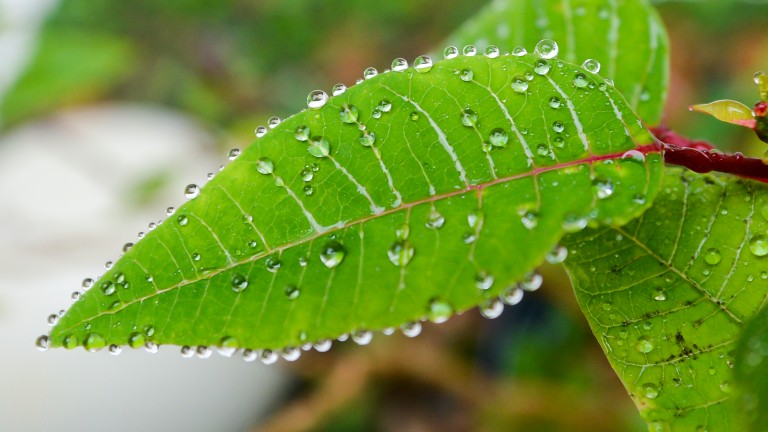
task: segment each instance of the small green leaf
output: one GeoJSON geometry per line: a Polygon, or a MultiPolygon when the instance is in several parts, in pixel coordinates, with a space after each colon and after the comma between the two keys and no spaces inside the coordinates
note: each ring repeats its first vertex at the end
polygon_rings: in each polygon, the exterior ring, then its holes
{"type": "Polygon", "coordinates": [[[726,175],[698,175],[678,169],[667,169],[662,190],[652,207],[639,218],[625,226],[590,230],[567,237],[565,243],[570,251],[566,266],[571,276],[577,298],[601,346],[653,431],[734,431],[738,422],[732,370],[737,342],[746,322],[762,307],[768,291],[768,186],[726,175]]]}
{"type": "Polygon", "coordinates": [[[447,43],[461,47],[471,43],[482,49],[489,43],[494,44],[503,50],[512,50],[516,47],[533,47],[540,39],[552,39],[558,41],[560,58],[575,64],[581,64],[590,60],[593,65],[597,62],[601,75],[615,81],[616,87],[626,98],[630,105],[646,124],[655,125],[660,121],[667,94],[669,81],[669,44],[665,28],[655,9],[645,0],[627,0],[623,1],[595,0],[584,1],[568,0],[496,0],[489,3],[487,7],[464,24],[448,39],[447,43]]]}
{"type": "MultiPolygon", "coordinates": [[[[380,74],[368,73],[369,79],[331,97],[317,90],[309,95],[309,109],[283,121],[272,119],[268,128],[259,129],[257,141],[242,152],[232,152],[233,162],[201,189],[192,185],[185,190],[190,200],[135,245],[71,307],[52,330],[49,345],[72,347],[96,338],[100,343],[134,346],[164,344],[259,348],[265,361],[273,361],[280,348],[286,358],[295,358],[295,347],[313,342],[325,348],[328,340],[349,334],[360,344],[370,340],[371,331],[409,324],[427,318],[438,322],[478,304],[497,305],[497,297],[539,265],[566,232],[581,231],[586,225],[623,224],[640,214],[655,197],[661,180],[662,161],[654,146],[633,150],[654,141],[615,89],[597,75],[555,58],[494,56],[462,56],[433,64],[427,57],[419,57],[412,68],[380,74]],[[534,70],[544,60],[551,65],[548,71],[534,70]]],[[[538,277],[530,277],[521,287],[535,290],[538,277]]]]}
{"type": "Polygon", "coordinates": [[[754,130],[756,126],[756,120],[751,109],[747,106],[740,102],[732,100],[720,100],[711,103],[694,105],[690,107],[691,110],[701,112],[712,116],[721,121],[746,127],[754,130]]]}

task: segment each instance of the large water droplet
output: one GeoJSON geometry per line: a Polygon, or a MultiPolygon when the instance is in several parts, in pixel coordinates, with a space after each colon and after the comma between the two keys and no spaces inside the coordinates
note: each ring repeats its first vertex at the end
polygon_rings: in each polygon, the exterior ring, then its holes
{"type": "Polygon", "coordinates": [[[563,230],[569,233],[579,232],[587,227],[588,221],[587,217],[571,213],[565,216],[562,225],[563,230]]]}
{"type": "Polygon", "coordinates": [[[396,240],[389,248],[387,252],[389,260],[396,266],[400,267],[404,267],[409,264],[415,254],[415,250],[408,240],[396,240]]]}
{"type": "Polygon", "coordinates": [[[477,113],[472,110],[468,108],[462,111],[461,116],[461,122],[464,126],[469,127],[474,127],[477,123],[478,117],[477,113]]]}
{"type": "Polygon", "coordinates": [[[269,175],[273,173],[274,169],[274,163],[268,158],[264,157],[259,159],[256,163],[256,168],[258,172],[264,175],[269,175]]]}
{"type": "Polygon", "coordinates": [[[110,281],[106,281],[101,284],[101,289],[102,293],[108,296],[109,296],[115,293],[116,289],[115,285],[110,281]]]}
{"type": "Polygon", "coordinates": [[[473,45],[466,45],[463,49],[463,54],[466,56],[475,56],[477,52],[477,48],[473,45]]]}
{"type": "Polygon", "coordinates": [[[756,256],[761,257],[768,255],[768,238],[762,235],[757,235],[752,237],[749,244],[749,248],[752,253],[756,256]]]}
{"type": "Polygon", "coordinates": [[[560,108],[561,104],[561,102],[559,98],[555,96],[554,96],[550,98],[548,103],[551,108],[556,109],[560,108]]]}
{"type": "Polygon", "coordinates": [[[308,152],[313,156],[319,158],[323,158],[329,156],[330,152],[330,145],[327,139],[323,137],[314,137],[309,141],[308,152]]]}
{"type": "Polygon", "coordinates": [[[106,342],[103,336],[97,333],[89,333],[86,337],[84,341],[84,346],[86,350],[93,352],[99,351],[106,346],[106,342]]]}
{"type": "Polygon", "coordinates": [[[486,57],[491,58],[496,58],[500,55],[500,51],[498,47],[494,45],[488,45],[485,49],[484,53],[486,57]]]}
{"type": "Polygon", "coordinates": [[[650,383],[647,383],[642,386],[642,395],[649,399],[654,399],[659,395],[659,391],[658,387],[654,384],[650,383]]]}
{"type": "Polygon", "coordinates": [[[478,289],[485,290],[489,289],[493,286],[494,282],[494,276],[485,270],[481,270],[476,274],[475,279],[475,285],[478,289]]]}
{"type": "Polygon", "coordinates": [[[322,90],[315,90],[310,92],[307,98],[307,104],[308,108],[313,109],[319,109],[323,107],[327,103],[329,99],[328,95],[322,90]]]}
{"type": "Polygon", "coordinates": [[[473,71],[469,69],[463,69],[459,74],[462,81],[469,82],[473,79],[473,71]]]}
{"type": "Polygon", "coordinates": [[[490,133],[489,137],[489,141],[492,146],[502,148],[507,146],[508,140],[508,136],[507,132],[503,129],[499,128],[494,128],[490,133]]]}
{"type": "Polygon", "coordinates": [[[343,83],[338,83],[334,85],[333,85],[331,89],[331,92],[333,96],[338,96],[343,94],[346,92],[347,88],[343,83]]]}
{"type": "Polygon", "coordinates": [[[356,344],[361,345],[367,345],[371,342],[373,335],[371,331],[365,330],[356,330],[352,335],[352,339],[356,344]]]}
{"type": "Polygon", "coordinates": [[[586,77],[583,73],[578,73],[574,75],[573,84],[578,88],[583,88],[587,87],[589,83],[586,77]]]}
{"type": "Polygon", "coordinates": [[[287,285],[285,289],[285,293],[286,297],[290,300],[293,300],[299,297],[300,293],[301,292],[299,288],[293,285],[287,285]]]}
{"type": "Polygon", "coordinates": [[[525,93],[529,86],[528,80],[521,76],[519,76],[512,79],[511,88],[517,93],[525,93]]]}
{"type": "Polygon", "coordinates": [[[650,352],[654,349],[654,345],[652,340],[645,336],[641,336],[637,341],[635,345],[636,349],[640,352],[646,354],[650,352]]]}
{"type": "Polygon", "coordinates": [[[551,69],[551,66],[546,60],[542,59],[538,59],[534,64],[534,72],[539,75],[544,75],[548,74],[551,69]]]}
{"type": "Polygon", "coordinates": [[[519,284],[522,289],[526,291],[531,292],[538,290],[541,286],[543,282],[543,278],[542,275],[536,272],[532,272],[527,274],[524,278],[519,284]]]}
{"type": "Polygon", "coordinates": [[[241,292],[245,290],[248,286],[248,280],[244,275],[240,274],[234,274],[231,279],[231,287],[234,292],[241,292]]]}
{"type": "Polygon", "coordinates": [[[354,105],[350,105],[345,103],[340,109],[340,117],[343,122],[349,124],[356,123],[359,115],[359,111],[354,105]]]}
{"type": "Polygon", "coordinates": [[[326,352],[331,349],[332,344],[332,340],[330,339],[321,339],[316,342],[313,346],[314,349],[319,352],[326,352]]]}
{"type": "Polygon", "coordinates": [[[279,356],[277,353],[271,350],[267,349],[264,350],[260,352],[259,358],[262,363],[266,365],[274,364],[278,360],[279,356]]]}
{"type": "Polygon", "coordinates": [[[513,306],[519,304],[522,300],[524,296],[524,290],[517,286],[512,286],[506,290],[501,294],[500,298],[505,304],[513,306]]]}
{"type": "Polygon", "coordinates": [[[259,126],[255,128],[254,132],[257,138],[263,137],[267,132],[267,128],[264,126],[259,126]]]}
{"type": "Polygon", "coordinates": [[[535,48],[534,53],[541,58],[546,59],[551,59],[557,56],[559,51],[559,47],[555,41],[548,39],[543,39],[536,44],[535,48]]]}
{"type": "Polygon", "coordinates": [[[436,230],[442,228],[445,222],[445,219],[443,215],[435,210],[432,210],[428,216],[427,221],[425,225],[428,229],[436,230]]]}
{"type": "Polygon", "coordinates": [[[304,125],[299,125],[296,129],[294,133],[295,138],[299,141],[303,142],[308,140],[310,135],[310,130],[308,126],[304,125]]]}
{"type": "Polygon", "coordinates": [[[402,58],[397,58],[392,62],[391,67],[392,71],[397,72],[401,72],[405,71],[408,67],[408,61],[402,58]]]}
{"type": "Polygon", "coordinates": [[[483,317],[490,319],[494,319],[498,317],[502,314],[504,309],[504,305],[500,299],[494,298],[495,299],[490,299],[483,303],[480,307],[480,312],[483,317]]]}
{"type": "Polygon", "coordinates": [[[427,316],[430,321],[437,323],[442,323],[448,320],[454,312],[453,307],[447,302],[439,298],[434,298],[429,302],[428,307],[427,316]]]}
{"type": "Polygon", "coordinates": [[[110,354],[116,356],[121,354],[122,352],[122,348],[118,345],[114,344],[110,344],[108,348],[109,355],[110,354]]]}
{"type": "Polygon", "coordinates": [[[431,58],[425,55],[423,55],[416,58],[414,62],[414,67],[416,71],[420,73],[424,73],[429,72],[432,68],[433,64],[431,58]]]}
{"type": "Polygon", "coordinates": [[[416,321],[411,321],[413,322],[408,322],[402,325],[401,328],[402,333],[407,337],[412,338],[418,336],[422,330],[422,326],[420,322],[416,321]]]}
{"type": "Polygon", "coordinates": [[[301,356],[301,352],[300,348],[294,347],[287,347],[282,350],[281,355],[284,360],[291,362],[298,360],[301,356]]]}
{"type": "Polygon", "coordinates": [[[608,198],[613,195],[615,189],[612,181],[609,179],[598,178],[593,180],[592,184],[598,199],[604,199],[608,198]]]}
{"type": "Polygon", "coordinates": [[[272,116],[267,120],[267,124],[270,129],[272,129],[276,127],[281,123],[281,119],[280,118],[276,116],[272,116]]]}
{"type": "Polygon", "coordinates": [[[709,248],[706,252],[704,256],[704,260],[707,264],[711,265],[715,265],[719,263],[721,260],[721,256],[720,251],[714,248],[709,248]]]}
{"type": "Polygon", "coordinates": [[[42,351],[46,351],[49,349],[50,341],[49,336],[45,335],[40,335],[36,340],[35,344],[38,350],[42,351]]]}
{"type": "Polygon", "coordinates": [[[599,62],[597,60],[593,59],[588,59],[583,62],[582,67],[583,68],[587,71],[593,74],[597,74],[600,70],[601,66],[599,62]]]}
{"type": "Polygon", "coordinates": [[[373,67],[369,67],[364,70],[363,75],[364,79],[370,79],[378,75],[378,71],[373,67]]]}
{"type": "Polygon", "coordinates": [[[198,196],[200,192],[200,187],[195,184],[190,184],[185,187],[184,193],[186,198],[189,199],[193,199],[197,197],[198,196]]]}
{"type": "Polygon", "coordinates": [[[568,251],[566,247],[561,245],[556,245],[546,256],[545,258],[549,263],[554,264],[558,264],[562,263],[566,259],[568,255],[568,251]]]}
{"type": "Polygon", "coordinates": [[[459,55],[459,51],[457,47],[453,46],[446,47],[443,53],[445,59],[450,59],[455,58],[459,55]]]}
{"type": "Polygon", "coordinates": [[[338,242],[334,240],[327,241],[321,249],[320,258],[323,264],[328,268],[333,268],[339,265],[344,259],[346,251],[344,247],[338,242]]]}
{"type": "Polygon", "coordinates": [[[239,156],[241,152],[239,148],[231,148],[228,154],[228,159],[230,160],[234,160],[239,156]]]}
{"type": "Polygon", "coordinates": [[[512,56],[521,57],[527,55],[527,51],[524,47],[520,46],[516,46],[511,52],[512,56]]]}

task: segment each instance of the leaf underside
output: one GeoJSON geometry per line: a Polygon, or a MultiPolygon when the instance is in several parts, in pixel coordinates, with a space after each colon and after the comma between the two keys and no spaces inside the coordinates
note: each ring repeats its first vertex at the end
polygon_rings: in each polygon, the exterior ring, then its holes
{"type": "Polygon", "coordinates": [[[676,169],[668,169],[659,195],[651,208],[639,218],[622,227],[599,228],[568,236],[564,241],[570,251],[566,266],[571,276],[577,298],[609,360],[627,388],[652,430],[709,431],[739,430],[732,370],[738,339],[746,322],[764,305],[768,291],[768,240],[765,236],[768,224],[768,192],[765,185],[725,175],[698,175],[676,169]]]}
{"type": "Polygon", "coordinates": [[[645,123],[653,126],[660,122],[669,83],[669,43],[665,28],[655,9],[645,0],[540,0],[522,1],[494,0],[483,10],[462,25],[446,42],[460,46],[475,43],[480,49],[490,43],[509,50],[517,46],[530,47],[541,39],[552,39],[558,41],[561,59],[577,64],[593,58],[601,63],[601,76],[614,80],[616,88],[645,123]]]}
{"type": "Polygon", "coordinates": [[[588,223],[621,225],[640,214],[654,198],[662,178],[660,154],[623,153],[653,140],[618,92],[596,75],[555,59],[548,60],[550,69],[545,76],[533,72],[540,58],[532,56],[460,57],[436,63],[433,67],[380,74],[330,99],[322,108],[303,111],[277,125],[248,148],[175,213],[124,254],[59,321],[50,334],[50,346],[99,348],[107,344],[138,346],[143,343],[277,349],[338,337],[346,333],[388,328],[428,317],[439,322],[451,314],[491,300],[538,265],[566,231],[577,231],[588,223]]]}

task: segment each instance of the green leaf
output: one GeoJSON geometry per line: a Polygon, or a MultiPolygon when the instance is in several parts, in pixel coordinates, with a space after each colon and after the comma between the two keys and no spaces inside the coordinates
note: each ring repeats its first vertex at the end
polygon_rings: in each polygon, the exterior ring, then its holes
{"type": "Polygon", "coordinates": [[[698,175],[676,169],[668,169],[662,190],[651,208],[639,218],[625,226],[590,230],[568,237],[565,242],[570,251],[566,266],[571,276],[578,301],[607,356],[652,430],[709,431],[738,430],[731,371],[737,342],[746,321],[761,308],[768,293],[768,239],[764,236],[768,227],[768,190],[764,184],[724,175],[698,175]]]}
{"type": "Polygon", "coordinates": [[[765,372],[766,360],[768,356],[768,309],[763,308],[753,319],[745,329],[738,346],[736,357],[735,376],[739,387],[742,391],[739,402],[742,411],[745,415],[745,424],[749,424],[749,431],[756,432],[763,432],[768,430],[768,376],[765,372]]]}
{"type": "Polygon", "coordinates": [[[502,49],[511,50],[517,46],[530,47],[543,38],[557,40],[561,58],[572,63],[580,64],[588,59],[597,60],[601,65],[601,75],[615,81],[616,87],[646,124],[655,125],[660,121],[667,94],[669,81],[669,44],[665,28],[654,8],[645,0],[587,0],[534,0],[528,1],[494,0],[482,11],[466,22],[448,39],[448,43],[460,46],[472,44],[482,48],[491,43],[502,49]]]}
{"type": "Polygon", "coordinates": [[[542,59],[533,55],[504,57],[461,56],[432,65],[426,58],[416,59],[415,68],[376,75],[330,99],[318,90],[310,94],[309,105],[320,108],[303,111],[268,130],[202,189],[188,188],[192,199],[129,250],[59,321],[50,334],[50,345],[97,349],[107,344],[139,346],[144,343],[278,349],[331,339],[353,331],[354,339],[365,343],[371,331],[405,324],[412,334],[424,316],[438,321],[479,304],[491,309],[500,305],[497,296],[537,267],[566,231],[577,231],[589,224],[623,224],[640,214],[656,194],[661,180],[662,158],[651,146],[647,155],[630,150],[653,141],[615,89],[597,75],[553,58],[545,76],[533,72],[542,59]]]}

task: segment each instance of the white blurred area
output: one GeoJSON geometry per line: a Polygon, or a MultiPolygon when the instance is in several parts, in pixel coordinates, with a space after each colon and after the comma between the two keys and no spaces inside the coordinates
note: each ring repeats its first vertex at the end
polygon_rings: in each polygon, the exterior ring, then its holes
{"type": "MultiPolygon", "coordinates": [[[[136,105],[104,105],[60,113],[0,135],[0,346],[0,431],[52,431],[243,431],[254,425],[279,393],[287,378],[278,367],[245,362],[238,358],[182,359],[176,347],[162,347],[157,355],[127,348],[116,358],[105,351],[87,354],[82,348],[71,351],[57,349],[42,353],[33,346],[37,336],[49,330],[45,317],[69,306],[71,292],[79,289],[83,277],[101,275],[104,261],[117,258],[124,242],[135,241],[138,231],[145,231],[149,222],[164,218],[164,208],[182,202],[184,185],[204,182],[206,172],[213,171],[227,158],[210,150],[212,137],[191,119],[165,109],[136,105]],[[160,194],[143,207],[124,198],[141,183],[167,172],[160,194]]],[[[51,1],[1,0],[0,13],[0,96],[22,67],[34,40],[34,33],[51,1]]]]}

